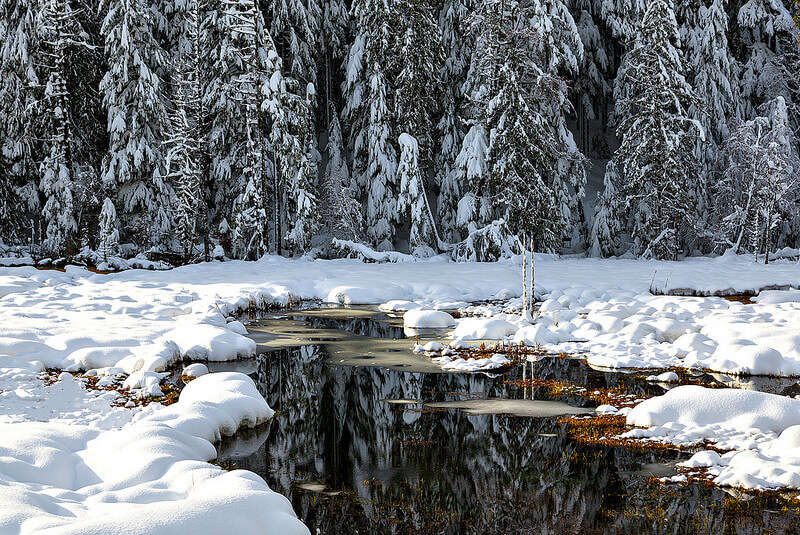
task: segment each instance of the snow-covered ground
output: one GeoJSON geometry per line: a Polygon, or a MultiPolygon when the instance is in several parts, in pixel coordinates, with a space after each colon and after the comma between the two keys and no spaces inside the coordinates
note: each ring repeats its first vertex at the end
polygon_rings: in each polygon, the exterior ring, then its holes
{"type": "MultiPolygon", "coordinates": [[[[117,393],[85,390],[80,382],[67,374],[50,387],[37,376],[44,368],[89,371],[108,385],[117,376],[144,395],[159,396],[158,372],[183,359],[229,360],[253,355],[255,346],[234,316],[238,311],[310,298],[341,304],[387,304],[386,308],[454,309],[480,299],[512,300],[520,295],[519,268],[515,263],[455,264],[438,258],[416,262],[369,264],[353,260],[316,261],[267,257],[258,262],[211,263],[163,271],[131,271],[101,276],[80,268],[43,272],[30,267],[0,268],[0,476],[0,533],[29,532],[51,527],[53,532],[134,533],[164,532],[177,522],[204,527],[196,532],[220,532],[219,526],[240,526],[243,533],[251,521],[274,526],[280,533],[304,532],[285,501],[270,492],[260,478],[246,472],[224,472],[204,462],[214,456],[208,442],[243,425],[252,425],[268,417],[268,408],[245,376],[212,374],[193,381],[175,406],[134,409],[118,407],[117,393]],[[210,422],[203,427],[195,425],[200,414],[210,422]]],[[[693,259],[677,263],[633,260],[600,260],[541,256],[536,261],[537,293],[545,298],[540,319],[531,326],[517,314],[499,315],[497,306],[478,309],[491,317],[458,319],[453,332],[460,339],[497,338],[555,345],[560,350],[589,350],[591,363],[606,366],[699,366],[731,372],[800,373],[799,339],[795,332],[800,316],[800,292],[766,292],[757,304],[743,305],[722,300],[649,295],[649,289],[726,293],[753,291],[774,286],[800,286],[800,266],[786,261],[767,266],[755,265],[749,257],[693,259]]],[[[429,314],[443,326],[447,317],[429,314]]]]}
{"type": "Polygon", "coordinates": [[[626,418],[628,424],[644,427],[624,433],[623,437],[672,443],[681,446],[709,445],[727,451],[723,454],[707,449],[702,450],[678,466],[688,468],[704,468],[717,485],[759,490],[785,488],[800,488],[800,400],[768,393],[734,389],[710,389],[697,386],[686,385],[671,390],[664,395],[644,401],[629,412],[626,418]]]}

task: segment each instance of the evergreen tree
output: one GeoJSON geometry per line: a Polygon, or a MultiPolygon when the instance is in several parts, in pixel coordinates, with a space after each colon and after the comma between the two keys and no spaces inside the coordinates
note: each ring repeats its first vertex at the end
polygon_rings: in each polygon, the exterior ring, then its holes
{"type": "MultiPolygon", "coordinates": [[[[577,124],[579,139],[577,143],[582,153],[589,154],[592,147],[589,137],[593,124],[599,122],[602,137],[607,115],[607,109],[612,90],[607,80],[610,64],[606,49],[607,44],[599,27],[592,10],[597,4],[591,1],[583,2],[576,25],[581,38],[584,52],[581,74],[575,82],[577,124]]],[[[604,153],[597,156],[603,157],[604,153]]]]}
{"type": "Polygon", "coordinates": [[[111,199],[107,197],[104,199],[99,221],[99,232],[97,250],[102,257],[104,261],[108,261],[108,257],[116,254],[119,241],[119,234],[116,210],[111,199]]]}
{"type": "Polygon", "coordinates": [[[318,0],[273,0],[267,4],[269,8],[268,18],[270,22],[269,29],[284,67],[284,76],[295,78],[304,86],[308,83],[315,84],[317,71],[316,58],[319,47],[320,24],[322,15],[322,9],[318,0]]]}
{"type": "MultiPolygon", "coordinates": [[[[227,64],[219,96],[227,108],[227,99],[232,97],[236,123],[224,118],[220,121],[225,130],[232,129],[226,164],[232,166],[226,171],[234,173],[237,196],[233,202],[234,231],[233,238],[234,253],[241,258],[256,259],[269,252],[269,178],[275,174],[266,156],[268,152],[266,125],[268,119],[277,120],[280,116],[279,94],[285,90],[280,71],[280,61],[271,38],[265,30],[263,18],[255,0],[225,0],[220,29],[226,40],[217,50],[227,64]]],[[[273,199],[280,195],[273,185],[273,199]]],[[[274,231],[279,232],[277,224],[274,231]]]]}
{"type": "Polygon", "coordinates": [[[345,158],[342,133],[337,113],[334,108],[330,113],[332,118],[328,131],[326,151],[327,165],[320,190],[321,198],[319,205],[322,215],[322,222],[328,231],[335,237],[343,237],[347,239],[358,240],[362,235],[363,217],[361,211],[361,206],[356,196],[356,189],[351,183],[347,162],[345,158]]]}
{"type": "Polygon", "coordinates": [[[698,178],[697,205],[698,227],[704,228],[709,217],[709,202],[707,196],[709,186],[713,181],[712,177],[718,157],[718,146],[728,135],[728,123],[730,119],[741,115],[741,100],[737,86],[734,82],[738,76],[738,66],[729,49],[727,37],[727,16],[724,10],[723,0],[713,0],[709,7],[701,6],[698,13],[698,25],[701,30],[694,40],[689,57],[693,58],[693,87],[698,98],[696,103],[689,106],[689,116],[698,121],[704,132],[704,137],[696,140],[695,155],[699,163],[700,171],[698,178]]]}
{"type": "Polygon", "coordinates": [[[175,228],[178,240],[181,244],[185,261],[189,260],[198,238],[198,226],[202,204],[199,146],[197,116],[192,114],[191,110],[196,108],[200,96],[192,90],[197,88],[191,71],[182,70],[187,76],[184,83],[179,82],[176,89],[174,101],[175,108],[172,114],[170,136],[167,142],[166,165],[170,172],[168,176],[174,185],[177,197],[175,208],[175,228]]]}
{"type": "MultiPolygon", "coordinates": [[[[544,184],[548,195],[534,201],[545,207],[545,198],[555,199],[547,212],[558,221],[536,224],[547,232],[527,231],[535,246],[551,250],[561,239],[549,234],[557,228],[560,233],[572,229],[574,215],[583,212],[578,208],[584,192],[585,176],[584,160],[566,124],[565,114],[569,106],[566,83],[558,76],[559,72],[574,72],[582,58],[582,42],[566,5],[559,1],[534,2],[529,4],[490,0],[478,7],[472,21],[473,31],[477,31],[476,55],[473,59],[472,71],[484,80],[483,89],[472,98],[487,98],[487,131],[491,132],[490,152],[494,151],[493,159],[498,162],[503,156],[493,138],[501,115],[491,109],[504,110],[497,102],[505,102],[518,107],[523,103],[533,128],[526,131],[531,144],[531,159],[539,180],[544,184]]],[[[539,191],[538,184],[533,189],[539,191]]]]}
{"type": "Polygon", "coordinates": [[[110,0],[105,2],[107,12],[102,28],[105,39],[108,68],[100,87],[108,114],[109,153],[104,167],[103,182],[106,188],[118,191],[121,207],[129,217],[128,224],[131,231],[142,234],[141,242],[158,248],[168,248],[171,240],[171,208],[175,194],[165,179],[163,144],[168,123],[165,88],[161,75],[168,66],[167,55],[154,36],[156,29],[152,9],[141,0],[110,0]]]}
{"type": "Polygon", "coordinates": [[[717,199],[717,218],[721,243],[737,252],[748,250],[756,254],[765,253],[767,262],[774,238],[773,233],[782,219],[797,218],[796,202],[800,197],[800,163],[789,124],[787,106],[782,96],[764,106],[765,114],[748,121],[735,120],[732,124],[730,137],[725,142],[723,150],[726,166],[721,180],[716,187],[717,199]]]}
{"type": "Polygon", "coordinates": [[[730,119],[741,115],[741,105],[738,87],[735,82],[738,76],[738,66],[729,49],[727,36],[728,28],[728,20],[724,8],[723,0],[712,0],[710,7],[701,6],[698,19],[704,24],[701,40],[698,47],[699,53],[694,56],[694,86],[699,106],[692,106],[693,115],[701,121],[709,140],[719,145],[728,134],[727,124],[730,119]]]}
{"type": "Polygon", "coordinates": [[[201,41],[202,34],[200,0],[189,0],[176,3],[171,25],[176,29],[176,49],[173,56],[173,110],[171,114],[169,136],[166,142],[166,166],[177,197],[174,209],[175,228],[186,262],[190,259],[194,247],[201,238],[204,245],[204,258],[210,260],[209,225],[207,205],[208,192],[204,181],[206,160],[204,152],[206,111],[203,105],[202,93],[203,83],[202,59],[203,47],[201,41]]]}
{"type": "MultiPolygon", "coordinates": [[[[330,106],[334,101],[334,93],[338,93],[335,87],[341,65],[347,55],[349,16],[348,10],[343,0],[324,0],[322,8],[321,32],[322,38],[321,46],[324,57],[324,64],[322,65],[324,86],[324,110],[330,111],[330,106]]],[[[332,117],[327,116],[329,123],[332,117]]]]}
{"type": "Polygon", "coordinates": [[[456,223],[463,233],[468,235],[491,223],[495,215],[494,207],[490,198],[485,194],[478,194],[476,190],[488,181],[489,172],[487,160],[488,156],[489,142],[482,123],[476,123],[468,132],[463,141],[461,150],[456,160],[455,169],[458,184],[464,184],[466,191],[459,201],[456,223]]]}
{"type": "Polygon", "coordinates": [[[677,22],[671,8],[665,0],[654,0],[647,9],[635,45],[625,56],[617,81],[617,113],[621,120],[617,135],[623,140],[614,158],[623,171],[625,203],[631,210],[631,234],[636,252],[645,256],[674,257],[679,253],[681,241],[694,225],[698,194],[698,165],[693,151],[698,136],[703,136],[697,124],[688,117],[688,107],[697,100],[684,77],[685,61],[675,44],[678,40],[677,22]]]}
{"type": "Polygon", "coordinates": [[[635,38],[649,2],[645,0],[603,0],[601,4],[601,14],[607,25],[610,29],[614,37],[624,42],[635,38]]]}
{"type": "Polygon", "coordinates": [[[555,209],[556,198],[546,184],[540,170],[551,166],[556,154],[555,139],[547,135],[548,131],[527,104],[520,84],[513,69],[508,65],[503,65],[498,83],[501,89],[496,97],[490,102],[488,112],[491,135],[488,155],[489,179],[484,187],[505,206],[505,218],[512,232],[523,237],[525,243],[531,242],[533,248],[543,251],[553,251],[560,245],[564,230],[563,221],[555,209]]]}
{"type": "Polygon", "coordinates": [[[457,219],[458,204],[465,184],[463,169],[459,169],[456,163],[465,134],[464,128],[468,119],[465,115],[466,97],[464,89],[473,44],[463,30],[473,2],[462,0],[445,0],[439,15],[439,23],[444,59],[440,72],[442,91],[442,115],[437,125],[438,141],[438,149],[436,153],[434,174],[439,190],[437,209],[440,228],[444,241],[459,242],[461,235],[457,219]]]}
{"type": "Polygon", "coordinates": [[[786,5],[780,0],[750,0],[741,5],[737,14],[738,25],[743,34],[743,40],[749,49],[749,54],[742,71],[741,89],[745,107],[745,117],[753,117],[757,108],[763,103],[781,96],[788,97],[788,81],[784,78],[781,66],[781,59],[778,54],[781,35],[794,35],[796,28],[786,5]]]}
{"type": "Polygon", "coordinates": [[[399,138],[401,154],[398,170],[398,180],[400,191],[398,208],[408,219],[410,227],[409,248],[411,252],[417,256],[427,257],[434,255],[434,249],[430,246],[437,241],[433,224],[433,217],[428,202],[424,184],[424,179],[419,162],[419,146],[417,140],[407,133],[402,133],[399,138]]]}
{"type": "Polygon", "coordinates": [[[282,205],[287,231],[284,238],[287,247],[294,253],[301,253],[310,249],[312,237],[318,226],[317,198],[314,185],[317,173],[317,162],[319,158],[314,142],[314,125],[311,103],[313,86],[309,84],[309,92],[306,97],[297,96],[296,91],[284,91],[281,96],[281,109],[277,114],[272,130],[273,135],[272,142],[275,149],[278,169],[286,183],[282,205]]]}
{"type": "Polygon", "coordinates": [[[393,34],[392,23],[396,21],[395,4],[386,0],[355,0],[352,9],[355,20],[355,38],[349,52],[344,90],[346,97],[344,113],[350,124],[353,159],[352,171],[356,183],[366,199],[366,216],[367,238],[381,250],[392,250],[398,221],[396,172],[397,164],[397,154],[393,144],[392,126],[393,122],[387,64],[392,44],[391,39],[393,34]]]}
{"type": "Polygon", "coordinates": [[[428,0],[400,0],[397,6],[402,21],[399,53],[393,55],[393,60],[390,69],[398,74],[395,78],[395,111],[394,116],[399,128],[408,133],[417,141],[421,168],[425,176],[433,157],[434,118],[438,111],[437,99],[440,93],[440,82],[439,73],[444,60],[442,50],[440,31],[428,0]]]}
{"type": "Polygon", "coordinates": [[[47,253],[57,255],[64,254],[68,246],[76,244],[78,225],[76,219],[74,165],[74,127],[71,116],[73,96],[68,88],[67,80],[69,69],[68,62],[74,60],[73,48],[90,46],[85,41],[86,34],[67,0],[44,0],[37,20],[40,36],[43,77],[47,78],[44,93],[42,123],[45,157],[40,166],[41,179],[39,188],[46,199],[42,214],[45,234],[42,246],[47,253]]]}
{"type": "Polygon", "coordinates": [[[1,238],[11,241],[29,232],[14,224],[13,220],[21,221],[24,217],[16,209],[23,208],[35,219],[42,210],[38,187],[38,158],[35,127],[37,123],[38,97],[35,91],[42,86],[37,71],[38,33],[36,29],[37,0],[0,0],[0,167],[3,171],[3,180],[9,182],[1,187],[5,192],[2,197],[16,201],[12,205],[16,207],[15,211],[8,210],[9,215],[17,215],[5,219],[9,227],[1,238]]]}
{"type": "Polygon", "coordinates": [[[596,257],[606,257],[615,254],[620,242],[619,235],[622,229],[621,221],[622,213],[622,206],[620,205],[619,188],[620,177],[615,164],[612,159],[607,165],[604,177],[604,187],[602,191],[598,192],[595,207],[595,212],[590,239],[590,255],[596,257]]]}

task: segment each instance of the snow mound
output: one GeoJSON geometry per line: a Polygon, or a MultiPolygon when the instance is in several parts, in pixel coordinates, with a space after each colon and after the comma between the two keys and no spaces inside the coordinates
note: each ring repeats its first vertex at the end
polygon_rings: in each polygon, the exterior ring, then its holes
{"type": "Polygon", "coordinates": [[[728,427],[732,429],[753,429],[778,433],[790,426],[800,425],[800,401],[786,397],[762,392],[734,389],[711,389],[693,385],[684,385],[671,390],[662,396],[649,399],[636,406],[627,416],[626,424],[644,427],[662,426],[677,423],[687,426],[699,427],[712,425],[728,427]]]}
{"type": "Polygon", "coordinates": [[[647,377],[646,380],[650,382],[671,383],[675,383],[679,382],[679,376],[674,372],[665,372],[658,375],[652,375],[647,377]]]}
{"type": "Polygon", "coordinates": [[[203,324],[180,326],[164,335],[164,339],[175,343],[182,357],[191,360],[227,361],[255,356],[256,344],[253,340],[224,327],[203,324]]]}
{"type": "Polygon", "coordinates": [[[403,317],[404,327],[415,328],[448,328],[455,325],[455,319],[449,314],[442,311],[426,309],[414,309],[406,312],[403,317]]]}
{"type": "Polygon", "coordinates": [[[278,535],[304,535],[309,532],[296,517],[288,500],[270,490],[263,480],[254,474],[240,470],[228,472],[205,462],[217,456],[211,441],[244,425],[252,425],[266,420],[272,413],[250,379],[242,374],[211,374],[192,382],[183,392],[178,402],[116,430],[104,431],[87,426],[39,423],[0,424],[0,481],[0,533],[30,532],[67,534],[157,534],[187,532],[202,534],[233,533],[264,533],[278,535]]]}
{"type": "Polygon", "coordinates": [[[181,373],[181,376],[188,377],[198,378],[209,373],[208,367],[201,363],[196,363],[185,366],[181,373]]]}
{"type": "Polygon", "coordinates": [[[731,450],[721,455],[713,451],[702,450],[680,465],[687,468],[705,468],[715,484],[754,490],[800,488],[800,400],[762,392],[731,389],[708,389],[697,386],[681,386],[669,391],[663,396],[644,401],[628,413],[627,424],[648,427],[623,433],[622,437],[654,440],[681,445],[695,445],[709,442],[722,449],[731,450]]]}
{"type": "Polygon", "coordinates": [[[518,327],[504,320],[490,318],[465,318],[458,320],[458,324],[452,334],[453,338],[463,340],[497,340],[504,339],[516,333],[518,327]]]}

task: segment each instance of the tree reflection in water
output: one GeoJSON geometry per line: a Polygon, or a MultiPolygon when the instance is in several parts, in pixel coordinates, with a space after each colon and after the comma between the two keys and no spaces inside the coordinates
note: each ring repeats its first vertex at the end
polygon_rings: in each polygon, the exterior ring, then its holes
{"type": "MultiPolygon", "coordinates": [[[[420,405],[390,404],[387,399],[445,401],[467,396],[548,398],[544,389],[508,387],[501,377],[471,374],[412,373],[367,366],[339,366],[328,362],[322,345],[279,350],[260,355],[255,378],[262,393],[279,413],[268,425],[220,444],[221,461],[259,473],[273,489],[289,497],[298,515],[312,531],[327,534],[484,534],[613,533],[715,534],[800,533],[800,517],[772,510],[781,506],[764,497],[741,502],[722,491],[700,487],[660,486],[646,483],[646,465],[676,460],[657,453],[582,446],[567,439],[554,418],[540,419],[490,415],[470,416],[459,410],[429,410],[420,405]]],[[[626,381],[625,375],[594,372],[578,361],[553,358],[526,365],[525,375],[567,381],[590,388],[624,385],[638,394],[654,386],[626,381]]],[[[578,397],[564,399],[575,406],[585,403],[578,397]]],[[[523,372],[517,368],[510,377],[521,378],[523,372]]]]}

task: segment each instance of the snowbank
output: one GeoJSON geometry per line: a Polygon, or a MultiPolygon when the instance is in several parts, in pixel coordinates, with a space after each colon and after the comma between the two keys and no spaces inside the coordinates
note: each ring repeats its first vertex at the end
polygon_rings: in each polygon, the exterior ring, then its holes
{"type": "Polygon", "coordinates": [[[704,449],[680,465],[689,468],[706,468],[717,485],[755,489],[800,488],[800,400],[767,393],[733,389],[709,389],[697,386],[681,386],[669,391],[665,395],[642,402],[628,413],[626,422],[630,425],[646,427],[625,433],[622,437],[652,440],[687,446],[708,442],[722,449],[731,450],[722,455],[704,449]]]}
{"type": "Polygon", "coordinates": [[[451,327],[455,324],[454,318],[449,314],[442,311],[422,309],[413,309],[405,313],[403,317],[405,327],[414,328],[441,329],[451,327]]]}
{"type": "Polygon", "coordinates": [[[243,425],[256,425],[267,420],[273,413],[247,376],[235,372],[205,375],[189,384],[175,405],[143,415],[119,429],[103,430],[89,426],[31,422],[0,425],[0,533],[28,532],[70,534],[99,534],[240,533],[307,534],[308,530],[297,520],[287,499],[269,489],[260,477],[245,471],[227,472],[205,462],[216,457],[216,451],[211,442],[223,434],[230,434],[243,425]]]}

